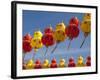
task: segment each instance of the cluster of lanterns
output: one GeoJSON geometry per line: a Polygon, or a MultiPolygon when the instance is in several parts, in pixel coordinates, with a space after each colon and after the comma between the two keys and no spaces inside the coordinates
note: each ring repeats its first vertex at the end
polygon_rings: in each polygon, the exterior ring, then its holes
{"type": "MultiPolygon", "coordinates": [[[[68,26],[65,25],[63,21],[62,22],[57,24],[54,30],[51,26],[45,28],[44,31],[44,33],[43,33],[40,31],[35,31],[32,37],[28,32],[23,38],[23,52],[24,54],[29,52],[33,50],[31,49],[34,49],[34,55],[38,50],[38,49],[42,48],[44,46],[46,47],[45,56],[48,50],[48,46],[49,47],[55,44],[55,46],[52,50],[51,53],[53,53],[57,47],[59,43],[63,42],[67,39],[71,40],[70,41],[68,46],[68,50],[69,49],[71,42],[73,39],[78,37],[80,31],[79,28],[79,24],[81,28],[81,29],[84,34],[84,39],[80,47],[80,49],[83,45],[86,39],[86,38],[89,34],[91,30],[91,14],[87,13],[85,13],[83,19],[82,23],[81,21],[80,23],[77,17],[72,17],[69,21],[69,22],[68,26]]],[[[38,61],[35,63],[40,63],[40,61],[38,61]]],[[[30,61],[28,62],[33,62],[31,61],[30,61]]]]}
{"type": "Polygon", "coordinates": [[[57,62],[55,58],[51,60],[51,61],[50,63],[48,59],[45,59],[42,64],[41,60],[38,59],[34,62],[31,58],[28,62],[27,60],[27,63],[23,65],[23,69],[34,69],[47,68],[57,68],[70,67],[86,67],[91,66],[91,58],[89,55],[86,59],[86,62],[84,62],[84,60],[82,56],[79,56],[76,63],[75,62],[74,58],[72,57],[69,58],[68,63],[68,65],[65,60],[66,59],[60,59],[59,63],[57,65],[57,62]]]}

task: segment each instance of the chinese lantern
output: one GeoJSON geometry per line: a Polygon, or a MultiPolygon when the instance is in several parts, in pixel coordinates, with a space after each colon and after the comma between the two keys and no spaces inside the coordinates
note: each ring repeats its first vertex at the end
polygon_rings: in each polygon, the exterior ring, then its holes
{"type": "Polygon", "coordinates": [[[62,22],[63,23],[58,23],[56,26],[56,28],[54,32],[54,38],[56,41],[56,45],[52,51],[50,52],[53,53],[57,47],[58,44],[64,41],[67,37],[67,35],[65,33],[65,28],[66,28],[64,23],[62,22]]]}
{"type": "Polygon", "coordinates": [[[70,24],[67,28],[66,26],[65,32],[68,37],[70,41],[69,46],[68,44],[68,49],[69,49],[71,42],[73,39],[78,37],[79,33],[79,29],[76,25],[70,24]]]}

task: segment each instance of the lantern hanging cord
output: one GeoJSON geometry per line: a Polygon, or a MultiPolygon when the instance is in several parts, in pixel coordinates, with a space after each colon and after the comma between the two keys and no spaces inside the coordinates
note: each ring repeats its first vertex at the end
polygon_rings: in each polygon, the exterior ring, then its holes
{"type": "Polygon", "coordinates": [[[71,39],[68,45],[68,50],[70,48],[71,42],[72,41],[71,39]]]}
{"type": "Polygon", "coordinates": [[[58,45],[58,43],[56,43],[56,45],[52,51],[51,50],[51,54],[52,52],[53,54],[56,49],[58,45]]]}
{"type": "Polygon", "coordinates": [[[86,39],[86,37],[84,37],[84,39],[80,47],[81,49],[86,39]]]}
{"type": "Polygon", "coordinates": [[[48,47],[46,47],[46,50],[44,55],[45,57],[48,51],[48,47]]]}
{"type": "Polygon", "coordinates": [[[36,53],[33,53],[33,55],[32,59],[36,59],[35,58],[36,53]]]}

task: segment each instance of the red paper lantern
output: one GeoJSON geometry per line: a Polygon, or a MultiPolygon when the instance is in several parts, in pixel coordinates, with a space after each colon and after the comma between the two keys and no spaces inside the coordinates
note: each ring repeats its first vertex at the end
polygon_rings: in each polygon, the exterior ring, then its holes
{"type": "Polygon", "coordinates": [[[26,40],[31,41],[32,37],[28,32],[23,38],[23,40],[26,40]]]}
{"type": "Polygon", "coordinates": [[[50,62],[55,63],[56,63],[56,59],[55,58],[50,62]]]}
{"type": "Polygon", "coordinates": [[[46,27],[44,31],[45,34],[49,33],[53,33],[53,31],[52,27],[46,27]]]}
{"type": "Polygon", "coordinates": [[[53,35],[51,33],[47,33],[43,35],[42,38],[42,42],[46,47],[51,46],[55,43],[55,41],[53,35]]]}
{"type": "Polygon", "coordinates": [[[76,65],[72,56],[69,60],[68,67],[75,67],[76,65]]]}
{"type": "Polygon", "coordinates": [[[57,64],[56,59],[53,59],[51,62],[50,68],[57,68],[57,64]]]}
{"type": "Polygon", "coordinates": [[[42,37],[42,42],[47,48],[46,49],[45,56],[47,52],[48,51],[48,47],[53,45],[55,42],[54,36],[53,35],[53,31],[52,27],[46,27],[44,31],[44,35],[42,37]]]}
{"type": "Polygon", "coordinates": [[[91,57],[89,56],[88,55],[87,60],[91,61],[91,57]]]}
{"type": "Polygon", "coordinates": [[[34,68],[37,69],[43,68],[42,67],[41,62],[38,58],[35,63],[35,64],[34,68]]]}
{"type": "Polygon", "coordinates": [[[91,57],[89,55],[86,60],[86,66],[91,66],[91,57]]]}
{"type": "Polygon", "coordinates": [[[79,24],[79,21],[77,17],[72,17],[69,22],[69,24],[73,24],[76,25],[77,28],[79,24]]]}
{"type": "Polygon", "coordinates": [[[30,41],[23,41],[23,50],[26,54],[26,52],[30,52],[32,50],[32,46],[30,45],[30,41]]]}
{"type": "Polygon", "coordinates": [[[71,39],[75,38],[79,35],[79,31],[78,27],[75,27],[77,26],[72,24],[70,25],[67,27],[66,26],[65,32],[67,36],[71,39]]]}

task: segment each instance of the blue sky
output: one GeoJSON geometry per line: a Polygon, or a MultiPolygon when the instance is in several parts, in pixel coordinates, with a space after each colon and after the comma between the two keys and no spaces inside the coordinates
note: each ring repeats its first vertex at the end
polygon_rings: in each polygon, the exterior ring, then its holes
{"type": "MultiPolygon", "coordinates": [[[[55,28],[56,24],[63,21],[67,26],[68,24],[70,19],[74,16],[78,17],[79,21],[81,22],[83,18],[84,14],[82,13],[77,13],[61,12],[56,12],[40,11],[24,10],[23,11],[23,36],[27,33],[31,33],[29,34],[33,35],[34,31],[39,30],[40,30],[42,33],[44,29],[50,25],[54,28],[55,28]]],[[[58,63],[60,59],[60,58],[64,58],[66,61],[67,63],[69,58],[69,57],[73,56],[76,62],[78,56],[81,55],[84,57],[85,60],[86,56],[90,55],[90,39],[91,39],[90,35],[87,37],[85,42],[82,48],[81,49],[79,48],[84,38],[83,32],[80,30],[80,33],[78,37],[72,40],[71,45],[69,50],[67,50],[68,45],[69,41],[67,38],[64,42],[63,42],[58,45],[58,47],[52,55],[51,56],[49,52],[53,49],[55,45],[54,45],[50,47],[49,46],[49,50],[46,56],[44,56],[44,54],[46,49],[45,45],[43,48],[39,49],[35,56],[35,60],[38,59],[40,59],[42,61],[46,58],[50,60],[50,62],[52,58],[56,58],[58,63]]],[[[26,54],[25,59],[26,60],[27,60],[31,59],[34,52],[35,51],[32,51],[28,54],[26,54]]],[[[79,28],[80,29],[80,25],[79,28]]]]}

